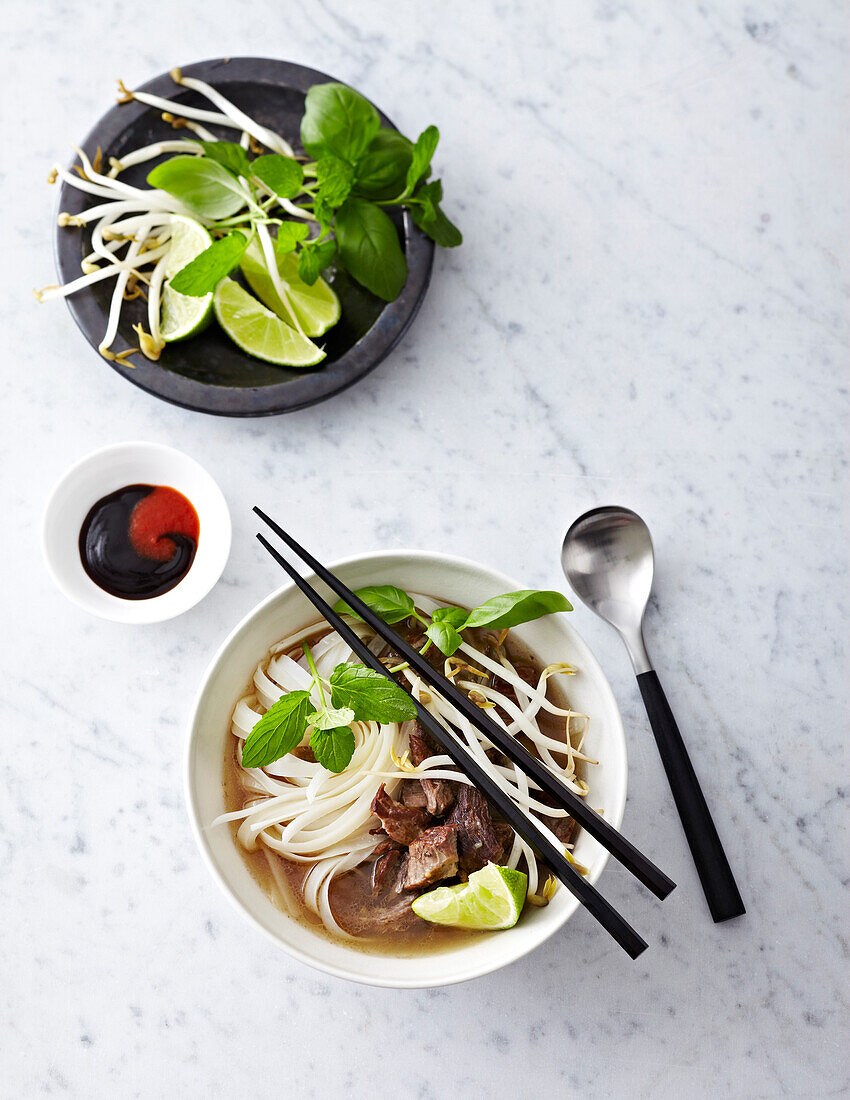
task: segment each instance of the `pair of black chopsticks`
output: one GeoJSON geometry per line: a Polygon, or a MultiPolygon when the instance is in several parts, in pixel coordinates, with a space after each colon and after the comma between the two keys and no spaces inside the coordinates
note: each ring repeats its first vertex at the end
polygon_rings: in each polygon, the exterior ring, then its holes
{"type": "MultiPolygon", "coordinates": [[[[676,885],[633,845],[569,789],[538,759],[496,724],[464,694],[367,607],[345,584],[315,559],[261,509],[254,507],[254,511],[304,563],[406,661],[420,676],[454,706],[480,732],[549,795],[659,899],[664,899],[676,885]]],[[[460,770],[472,781],[552,872],[634,960],[648,945],[545,836],[534,819],[519,808],[492,780],[463,745],[415,699],[418,719],[460,770]]],[[[390,679],[394,679],[384,664],[373,655],[359,637],[261,533],[256,537],[307,598],[366,665],[390,679]]]]}

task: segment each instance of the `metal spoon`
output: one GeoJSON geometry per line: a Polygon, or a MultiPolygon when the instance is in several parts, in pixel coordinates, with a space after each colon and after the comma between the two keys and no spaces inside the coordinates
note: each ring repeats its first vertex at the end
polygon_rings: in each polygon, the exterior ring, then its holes
{"type": "Polygon", "coordinates": [[[576,594],[587,606],[616,629],[626,644],[676,805],[714,922],[720,922],[745,913],[745,908],[687,750],[645,647],[643,636],[643,619],[653,580],[654,560],[652,541],[646,524],[633,510],[610,506],[594,509],[579,517],[570,527],[564,539],[561,556],[562,567],[576,594]]]}

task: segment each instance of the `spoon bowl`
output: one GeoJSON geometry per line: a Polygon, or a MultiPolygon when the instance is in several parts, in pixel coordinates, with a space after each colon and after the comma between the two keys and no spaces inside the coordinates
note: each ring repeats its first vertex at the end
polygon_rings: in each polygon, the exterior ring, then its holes
{"type": "Polygon", "coordinates": [[[621,633],[627,645],[637,674],[651,669],[642,638],[642,622],[652,585],[654,569],[653,545],[647,524],[633,510],[616,506],[607,506],[594,509],[582,515],[571,525],[564,538],[561,554],[562,567],[574,591],[587,606],[621,633]]]}

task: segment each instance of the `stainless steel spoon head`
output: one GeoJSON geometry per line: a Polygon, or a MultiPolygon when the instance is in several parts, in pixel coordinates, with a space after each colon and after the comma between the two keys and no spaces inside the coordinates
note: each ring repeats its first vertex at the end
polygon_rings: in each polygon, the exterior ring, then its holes
{"type": "Polygon", "coordinates": [[[642,638],[642,620],[651,589],[654,569],[653,545],[647,525],[635,512],[619,506],[606,506],[586,512],[571,525],[564,538],[561,554],[562,567],[570,584],[577,595],[590,609],[617,629],[627,645],[636,674],[652,669],[642,638]]]}

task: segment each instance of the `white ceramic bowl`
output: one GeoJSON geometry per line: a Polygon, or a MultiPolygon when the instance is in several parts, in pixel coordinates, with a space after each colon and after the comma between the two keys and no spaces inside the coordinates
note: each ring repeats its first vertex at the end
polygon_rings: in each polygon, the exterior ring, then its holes
{"type": "MultiPolygon", "coordinates": [[[[579,903],[562,887],[547,907],[527,910],[514,928],[442,953],[410,957],[371,954],[323,936],[277,909],[251,875],[226,825],[210,828],[210,823],[225,810],[222,779],[232,711],[266,650],[283,636],[315,621],[317,612],[292,584],[287,584],[264,600],[235,628],[216,653],[200,686],[191,717],[185,765],[185,788],[190,819],[199,848],[215,880],[245,917],[293,957],[329,974],[366,984],[408,988],[441,986],[481,976],[519,959],[563,927],[579,903]]],[[[577,710],[593,716],[587,742],[589,754],[601,763],[589,770],[590,804],[604,810],[605,818],[617,828],[621,822],[626,798],[627,755],[620,715],[610,687],[596,659],[562,613],[516,628],[515,632],[544,662],[567,661],[580,670],[568,684],[570,700],[577,710]]],[[[523,587],[501,573],[463,559],[419,551],[391,551],[346,559],[330,566],[353,589],[369,584],[391,583],[457,605],[474,606],[495,595],[523,587]]],[[[585,832],[579,833],[574,856],[589,868],[591,882],[598,881],[609,854],[585,832]]],[[[327,587],[314,580],[314,586],[327,597],[327,587]]]]}
{"type": "Polygon", "coordinates": [[[227,503],[216,482],[195,460],[168,446],[146,442],[126,442],[105,447],[84,457],[61,478],[48,500],[43,519],[42,546],[46,565],[55,583],[68,598],[91,613],[112,621],[141,624],[165,621],[190,609],[210,591],[221,575],[230,553],[231,523],[227,503]],[[84,570],[79,551],[79,533],[90,508],[101,498],[130,484],[168,485],[189,498],[199,517],[200,534],[196,556],[188,573],[175,587],[161,595],[145,600],[127,600],[111,595],[96,585],[84,570]]]}

